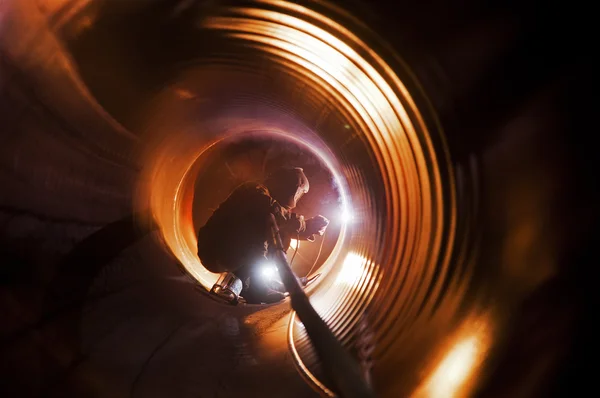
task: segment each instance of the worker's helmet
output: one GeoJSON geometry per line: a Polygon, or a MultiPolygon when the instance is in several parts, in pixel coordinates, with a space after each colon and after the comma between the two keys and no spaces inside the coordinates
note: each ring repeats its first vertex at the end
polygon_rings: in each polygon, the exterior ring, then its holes
{"type": "Polygon", "coordinates": [[[302,168],[296,167],[286,167],[278,169],[268,176],[264,183],[273,198],[282,206],[288,209],[292,209],[296,207],[297,203],[303,195],[309,191],[309,182],[302,168]]]}

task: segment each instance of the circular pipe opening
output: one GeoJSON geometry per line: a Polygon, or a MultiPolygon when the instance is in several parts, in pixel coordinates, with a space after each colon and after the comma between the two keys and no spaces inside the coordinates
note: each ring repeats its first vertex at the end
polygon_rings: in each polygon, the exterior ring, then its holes
{"type": "MultiPolygon", "coordinates": [[[[347,184],[340,173],[324,151],[320,151],[316,146],[294,137],[293,133],[272,131],[245,131],[218,142],[196,160],[196,164],[190,169],[190,173],[196,173],[193,183],[188,189],[193,189],[193,219],[194,231],[198,231],[208,220],[212,213],[229,195],[240,184],[250,181],[262,182],[271,171],[281,167],[302,167],[310,182],[310,191],[302,197],[293,211],[308,218],[320,214],[328,218],[330,223],[326,233],[314,242],[293,240],[287,256],[298,277],[318,273],[326,274],[336,262],[337,253],[343,251],[343,244],[347,226],[351,219],[351,202],[345,188],[347,184]]],[[[189,197],[188,193],[181,197],[189,197]]],[[[203,286],[208,289],[213,286],[203,286]]],[[[192,177],[185,180],[192,181],[192,177]]]]}
{"type": "MultiPolygon", "coordinates": [[[[72,222],[102,226],[130,212],[130,190],[141,166],[147,166],[140,197],[151,202],[163,236],[180,262],[193,261],[186,239],[193,239],[193,207],[180,206],[192,185],[198,154],[233,131],[279,131],[323,150],[338,170],[359,222],[349,225],[330,273],[310,292],[314,304],[350,350],[373,331],[376,346],[373,376],[377,392],[384,396],[467,395],[486,350],[493,344],[488,392],[500,390],[500,395],[553,388],[569,348],[586,353],[587,269],[594,246],[589,237],[595,215],[590,146],[576,131],[586,131],[586,70],[577,50],[578,30],[549,41],[557,23],[569,18],[563,6],[556,17],[540,17],[535,7],[496,7],[478,4],[459,8],[445,2],[409,7],[388,15],[383,3],[369,3],[398,47],[413,52],[414,65],[426,81],[449,134],[454,169],[450,166],[441,133],[418,85],[397,55],[357,20],[325,2],[235,1],[128,2],[59,0],[52,2],[9,0],[0,5],[4,114],[8,135],[3,150],[6,210],[10,252],[22,242],[22,229],[30,230],[33,214],[45,228],[42,248],[37,239],[23,248],[34,279],[54,274],[50,246],[71,247],[72,222]],[[568,56],[555,57],[557,47],[568,56]]],[[[147,280],[140,291],[124,298],[110,291],[105,309],[81,320],[79,311],[64,322],[51,313],[50,324],[105,344],[93,330],[106,326],[109,313],[129,330],[106,343],[114,352],[99,363],[89,351],[82,356],[93,364],[77,381],[98,396],[101,383],[109,396],[125,384],[110,377],[136,370],[128,355],[139,358],[144,350],[135,344],[148,330],[162,332],[157,320],[181,321],[173,314],[182,307],[207,322],[227,314],[244,326],[243,344],[256,342],[259,329],[290,309],[284,304],[268,307],[225,307],[199,296],[184,278],[168,278],[179,283],[161,296],[147,280]],[[130,316],[152,308],[148,323],[130,316]],[[156,301],[178,298],[167,307],[155,308],[156,301]]],[[[237,383],[236,388],[266,391],[269,379],[283,380],[283,391],[304,389],[285,354],[288,342],[301,371],[320,393],[329,393],[301,326],[294,321],[268,335],[263,366],[253,367],[256,384],[237,383]]],[[[56,374],[75,370],[65,357],[80,358],[80,345],[65,333],[59,333],[71,347],[63,350],[54,338],[43,341],[37,331],[8,341],[4,348],[33,359],[24,365],[12,360],[24,391],[34,391],[56,374]],[[30,357],[30,348],[40,344],[39,355],[30,357]],[[51,356],[57,361],[40,368],[51,356]]],[[[209,337],[177,337],[178,343],[149,379],[164,377],[167,396],[177,387],[169,372],[190,374],[195,383],[202,374],[189,363],[215,364],[203,351],[221,336],[217,332],[209,337]]],[[[55,278],[78,307],[91,279],[105,265],[84,258],[55,278]]],[[[152,266],[171,273],[171,258],[161,258],[150,239],[128,256],[129,271],[147,277],[152,266]]],[[[19,302],[18,314],[40,314],[35,294],[47,294],[36,281],[19,302]]],[[[7,327],[39,328],[33,318],[9,317],[7,327]]],[[[126,244],[109,224],[96,238],[109,235],[118,248],[126,244]]],[[[117,275],[117,285],[133,286],[117,275]]],[[[150,336],[147,354],[156,348],[150,336]]]]}
{"type": "MultiPolygon", "coordinates": [[[[442,313],[445,322],[457,311],[464,284],[447,282],[456,218],[454,182],[442,135],[422,93],[404,65],[370,32],[347,15],[331,7],[318,12],[297,4],[263,1],[246,6],[217,8],[197,20],[203,34],[219,43],[187,65],[167,89],[157,96],[146,112],[156,115],[146,126],[159,140],[149,153],[147,180],[152,209],[167,245],[189,273],[208,289],[219,277],[203,268],[196,254],[196,232],[193,222],[194,183],[206,165],[202,160],[220,144],[250,131],[267,132],[295,142],[320,158],[334,176],[342,198],[342,213],[352,211],[353,221],[342,228],[339,241],[325,262],[324,276],[309,292],[312,303],[337,336],[349,347],[356,342],[360,323],[366,317],[377,342],[376,356],[382,369],[390,369],[385,363],[398,360],[415,327],[442,313]],[[445,294],[453,294],[453,300],[443,300],[445,294]],[[370,42],[356,35],[360,31],[370,42]]],[[[290,330],[290,342],[304,373],[319,374],[318,366],[301,326],[290,330]]],[[[374,372],[384,381],[394,375],[374,372]]],[[[308,376],[308,380],[317,380],[320,376],[308,376]]],[[[323,392],[322,384],[312,383],[323,392]]]]}

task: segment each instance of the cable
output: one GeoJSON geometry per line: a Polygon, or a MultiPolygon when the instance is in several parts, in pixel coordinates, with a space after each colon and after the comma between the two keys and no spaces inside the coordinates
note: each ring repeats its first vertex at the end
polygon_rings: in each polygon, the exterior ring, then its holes
{"type": "MultiPolygon", "coordinates": [[[[322,250],[324,243],[326,232],[326,230],[321,237],[321,241],[317,255],[309,271],[306,275],[307,278],[311,273],[315,267],[321,255],[322,250]]],[[[299,234],[298,232],[296,242],[296,246],[294,249],[294,255],[293,255],[291,260],[290,261],[290,267],[291,267],[296,256],[299,250],[300,241],[299,234]]]]}
{"type": "Polygon", "coordinates": [[[298,252],[300,240],[299,236],[299,232],[297,232],[296,247],[294,249],[294,254],[290,262],[290,267],[292,266],[294,259],[296,256],[296,255],[298,252]]]}
{"type": "Polygon", "coordinates": [[[318,253],[317,252],[317,257],[316,257],[314,262],[309,271],[306,275],[307,278],[311,273],[315,267],[320,257],[322,250],[326,234],[326,230],[321,237],[321,241],[318,253]]]}

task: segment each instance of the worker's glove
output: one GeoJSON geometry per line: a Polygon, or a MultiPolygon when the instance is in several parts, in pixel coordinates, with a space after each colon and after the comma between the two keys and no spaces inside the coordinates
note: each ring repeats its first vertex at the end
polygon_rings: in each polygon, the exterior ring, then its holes
{"type": "Polygon", "coordinates": [[[296,234],[301,233],[306,230],[306,226],[304,216],[294,213],[290,213],[288,219],[284,221],[284,225],[282,226],[282,230],[289,234],[296,234]]]}
{"type": "Polygon", "coordinates": [[[306,227],[305,231],[302,234],[305,239],[309,241],[314,241],[316,235],[322,236],[325,232],[326,229],[329,224],[329,220],[322,215],[318,215],[305,221],[306,227]]]}

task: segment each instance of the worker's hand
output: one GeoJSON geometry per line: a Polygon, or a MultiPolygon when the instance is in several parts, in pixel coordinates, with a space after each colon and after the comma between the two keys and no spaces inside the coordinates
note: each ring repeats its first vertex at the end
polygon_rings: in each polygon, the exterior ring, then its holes
{"type": "Polygon", "coordinates": [[[306,227],[305,234],[310,238],[307,240],[314,240],[314,235],[322,236],[325,232],[326,229],[329,224],[329,220],[322,215],[318,215],[305,221],[306,227]]]}
{"type": "Polygon", "coordinates": [[[282,224],[285,224],[281,226],[284,231],[289,234],[298,233],[306,229],[304,216],[295,213],[291,213],[288,219],[282,224]]]}

